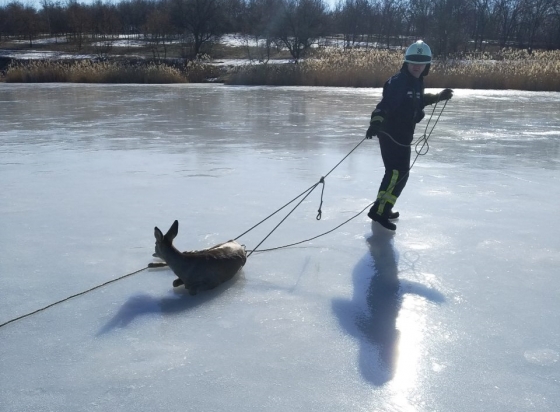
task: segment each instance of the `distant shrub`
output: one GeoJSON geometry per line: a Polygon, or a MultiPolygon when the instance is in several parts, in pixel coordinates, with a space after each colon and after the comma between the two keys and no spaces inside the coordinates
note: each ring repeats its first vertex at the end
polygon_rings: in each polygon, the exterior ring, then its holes
{"type": "Polygon", "coordinates": [[[204,56],[196,60],[191,60],[186,63],[184,67],[185,75],[189,82],[194,83],[199,83],[211,81],[217,81],[222,75],[222,69],[218,67],[212,65],[208,63],[210,59],[208,56],[204,56]]]}
{"type": "Polygon", "coordinates": [[[272,85],[276,86],[297,85],[302,85],[301,79],[300,68],[298,65],[290,64],[251,64],[243,66],[234,67],[225,80],[225,84],[236,85],[272,85]]]}

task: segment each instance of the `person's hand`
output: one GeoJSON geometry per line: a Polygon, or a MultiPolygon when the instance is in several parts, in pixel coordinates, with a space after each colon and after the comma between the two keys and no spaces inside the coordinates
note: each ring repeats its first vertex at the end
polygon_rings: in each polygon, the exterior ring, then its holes
{"type": "Polygon", "coordinates": [[[448,88],[446,88],[439,93],[439,101],[452,99],[453,94],[453,90],[448,88]]]}
{"type": "Polygon", "coordinates": [[[381,126],[383,122],[384,118],[380,115],[374,114],[376,115],[372,115],[372,118],[370,122],[370,125],[366,133],[366,137],[367,139],[371,139],[372,137],[377,135],[381,129],[381,126]]]}
{"type": "Polygon", "coordinates": [[[371,123],[366,133],[366,137],[367,139],[371,139],[374,137],[372,136],[377,136],[378,132],[379,132],[381,127],[381,123],[371,123]]]}

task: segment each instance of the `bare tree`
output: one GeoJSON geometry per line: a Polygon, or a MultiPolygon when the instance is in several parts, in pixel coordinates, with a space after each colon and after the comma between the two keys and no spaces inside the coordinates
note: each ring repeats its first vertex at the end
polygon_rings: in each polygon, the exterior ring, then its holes
{"type": "Polygon", "coordinates": [[[8,19],[8,14],[5,7],[0,6],[0,41],[2,41],[3,36],[7,36],[8,32],[8,23],[9,17],[8,19]]]}
{"type": "Polygon", "coordinates": [[[430,0],[409,0],[407,13],[409,24],[409,30],[407,30],[407,35],[413,34],[419,38],[425,38],[429,33],[430,27],[430,23],[433,13],[433,2],[430,0]]]}
{"type": "Polygon", "coordinates": [[[407,20],[407,12],[405,0],[371,0],[372,15],[370,23],[371,29],[371,33],[375,36],[375,40],[378,46],[387,47],[394,45],[403,46],[403,41],[402,34],[406,32],[407,20]]]}
{"type": "Polygon", "coordinates": [[[96,0],[91,6],[92,24],[92,30],[95,35],[99,35],[103,38],[109,35],[112,37],[121,33],[121,26],[115,6],[108,3],[104,3],[100,0],[96,0]]]}
{"type": "Polygon", "coordinates": [[[13,2],[8,4],[5,11],[6,34],[15,35],[27,39],[29,42],[29,47],[32,47],[34,38],[39,34],[41,27],[40,28],[41,21],[36,10],[30,6],[25,6],[18,2],[13,2]]]}
{"type": "MultiPolygon", "coordinates": [[[[245,15],[245,22],[244,33],[250,35],[255,43],[258,56],[258,60],[266,62],[270,59],[273,46],[277,40],[276,35],[276,31],[278,19],[282,10],[282,4],[281,0],[249,0],[246,6],[245,15]]],[[[249,57],[251,58],[251,49],[248,43],[246,45],[249,57]]]]}
{"type": "Polygon", "coordinates": [[[285,45],[296,62],[307,53],[313,44],[317,43],[318,38],[325,34],[324,21],[325,23],[326,6],[323,0],[284,0],[282,11],[276,31],[276,35],[281,42],[285,45]]]}
{"type": "Polygon", "coordinates": [[[339,0],[333,11],[329,10],[324,0],[116,0],[112,3],[101,0],[38,0],[42,7],[39,11],[16,0],[0,6],[0,37],[13,36],[28,40],[30,47],[38,35],[46,32],[56,36],[66,33],[82,50],[84,39],[89,36],[112,37],[118,34],[143,35],[151,42],[154,58],[167,57],[167,43],[172,36],[182,36],[184,45],[190,48],[188,55],[198,55],[224,33],[241,31],[252,36],[258,47],[246,45],[249,55],[257,51],[259,60],[268,61],[273,45],[286,47],[295,61],[301,60],[324,36],[344,34],[345,47],[353,47],[367,35],[367,43],[374,40],[386,47],[405,46],[415,37],[427,40],[437,56],[465,50],[484,50],[487,44],[525,48],[560,48],[560,0],[339,0]]]}
{"type": "Polygon", "coordinates": [[[492,14],[493,14],[496,27],[495,28],[497,39],[501,48],[505,47],[513,36],[519,23],[520,11],[520,0],[497,0],[493,5],[492,14]]]}
{"type": "Polygon", "coordinates": [[[171,20],[168,12],[163,10],[155,9],[147,17],[147,21],[144,27],[145,31],[145,35],[149,41],[154,59],[159,60],[162,58],[161,51],[163,51],[163,58],[167,58],[167,42],[169,35],[169,29],[171,25],[171,20]]]}
{"type": "Polygon", "coordinates": [[[472,19],[472,38],[474,42],[474,49],[483,51],[483,43],[486,38],[488,32],[490,20],[490,0],[469,0],[472,11],[473,18],[472,19]]]}
{"type": "Polygon", "coordinates": [[[437,0],[434,9],[433,25],[430,34],[430,45],[433,45],[432,50],[437,54],[444,56],[444,57],[451,53],[457,52],[468,48],[468,41],[467,10],[466,3],[461,0],[437,0]]]}
{"type": "Polygon", "coordinates": [[[554,0],[553,10],[547,18],[546,28],[547,26],[548,39],[547,43],[549,49],[560,49],[560,0],[554,0]]]}
{"type": "Polygon", "coordinates": [[[77,0],[69,0],[67,8],[67,12],[69,27],[73,40],[77,43],[78,51],[82,49],[84,40],[86,35],[91,32],[91,22],[88,11],[86,6],[77,2],[77,0]]]}
{"type": "Polygon", "coordinates": [[[220,0],[172,0],[172,16],[174,24],[186,35],[192,38],[194,56],[198,56],[201,52],[202,46],[217,39],[223,34],[223,30],[225,26],[225,20],[221,7],[222,5],[220,0]]]}
{"type": "Polygon", "coordinates": [[[337,21],[337,27],[340,33],[343,33],[345,48],[353,47],[357,41],[361,41],[363,39],[363,35],[367,34],[369,30],[369,23],[372,10],[368,0],[340,0],[335,7],[335,17],[337,21]]]}
{"type": "Polygon", "coordinates": [[[522,16],[523,16],[520,35],[517,37],[520,42],[520,46],[523,46],[524,39],[526,39],[528,48],[532,50],[543,27],[543,25],[550,13],[552,13],[554,4],[554,0],[523,0],[522,5],[522,16]]]}
{"type": "Polygon", "coordinates": [[[146,24],[147,16],[154,8],[154,3],[149,0],[122,0],[116,6],[116,10],[123,29],[124,34],[138,34],[141,32],[141,28],[146,24]]]}

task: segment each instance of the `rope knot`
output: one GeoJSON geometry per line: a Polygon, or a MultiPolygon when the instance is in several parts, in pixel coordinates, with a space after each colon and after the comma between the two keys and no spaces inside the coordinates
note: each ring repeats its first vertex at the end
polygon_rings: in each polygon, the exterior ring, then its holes
{"type": "Polygon", "coordinates": [[[323,198],[325,186],[325,176],[322,176],[317,184],[317,185],[322,184],[323,184],[322,188],[321,195],[320,203],[317,216],[316,215],[316,220],[321,220],[322,216],[322,210],[323,198]]]}

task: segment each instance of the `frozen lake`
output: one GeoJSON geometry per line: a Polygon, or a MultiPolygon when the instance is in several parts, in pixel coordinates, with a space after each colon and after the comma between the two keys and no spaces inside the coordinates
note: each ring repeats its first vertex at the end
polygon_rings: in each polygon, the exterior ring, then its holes
{"type": "MultiPolygon", "coordinates": [[[[431,136],[429,153],[419,158],[396,208],[401,214],[394,237],[370,221],[365,212],[332,233],[292,248],[252,254],[239,275],[219,289],[193,296],[171,285],[174,276],[169,269],[148,269],[0,328],[0,412],[41,411],[384,411],[557,411],[560,404],[560,215],[560,93],[457,90],[431,136]]],[[[152,260],[155,225],[166,231],[176,218],[180,223],[176,245],[181,250],[205,248],[236,237],[317,182],[363,139],[371,112],[380,98],[381,89],[259,88],[200,85],[165,86],[1,84],[0,97],[0,324],[147,266],[152,260]]],[[[321,186],[260,246],[260,250],[302,241],[330,230],[361,211],[374,200],[383,171],[377,139],[364,141],[326,180],[321,221],[316,221],[321,186]]],[[[287,209],[238,240],[253,249],[286,214],[287,209]]],[[[430,110],[416,133],[423,132],[430,110]]]]}

